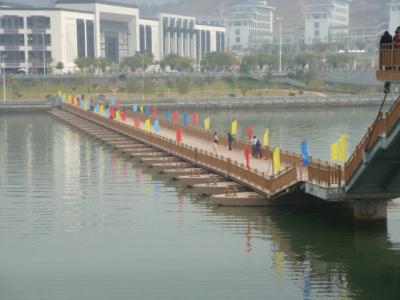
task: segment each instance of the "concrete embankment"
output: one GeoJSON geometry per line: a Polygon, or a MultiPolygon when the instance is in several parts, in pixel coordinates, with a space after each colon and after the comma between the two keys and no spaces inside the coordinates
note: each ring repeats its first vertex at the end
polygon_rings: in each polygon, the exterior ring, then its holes
{"type": "MultiPolygon", "coordinates": [[[[205,99],[181,99],[156,102],[152,102],[151,105],[155,105],[160,109],[173,109],[177,108],[182,109],[224,109],[229,108],[233,109],[252,108],[266,108],[270,107],[279,108],[292,108],[315,107],[348,107],[371,106],[377,106],[381,104],[384,96],[380,94],[368,95],[329,96],[293,96],[249,97],[241,97],[205,99]]],[[[393,103],[395,100],[395,95],[390,95],[387,100],[388,103],[393,103]]],[[[129,106],[131,105],[126,103],[125,106],[129,106]]],[[[147,101],[143,105],[149,104],[147,101]]]]}
{"type": "Polygon", "coordinates": [[[37,112],[46,111],[50,110],[53,106],[53,102],[45,100],[41,101],[17,100],[15,101],[0,101],[0,113],[21,112],[37,112]]]}

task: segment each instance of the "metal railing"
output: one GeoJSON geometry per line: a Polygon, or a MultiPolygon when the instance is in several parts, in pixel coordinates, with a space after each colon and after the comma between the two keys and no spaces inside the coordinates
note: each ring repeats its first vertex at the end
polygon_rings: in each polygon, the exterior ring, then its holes
{"type": "Polygon", "coordinates": [[[349,159],[346,163],[345,168],[345,178],[346,182],[352,177],[354,173],[363,162],[363,155],[365,151],[376,143],[380,136],[384,135],[388,135],[390,132],[398,122],[400,118],[400,96],[395,102],[387,113],[381,113],[378,118],[369,128],[367,132],[361,141],[357,146],[355,150],[349,159]]]}
{"type": "Polygon", "coordinates": [[[379,57],[379,69],[382,71],[400,71],[400,45],[394,44],[381,44],[380,46],[379,57]]]}

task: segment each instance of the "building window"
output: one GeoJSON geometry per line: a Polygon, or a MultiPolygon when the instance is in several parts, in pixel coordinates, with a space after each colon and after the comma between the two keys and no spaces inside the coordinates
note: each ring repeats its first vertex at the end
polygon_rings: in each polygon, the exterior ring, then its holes
{"type": "Polygon", "coordinates": [[[46,62],[50,62],[51,60],[51,51],[45,51],[45,54],[42,50],[38,50],[36,51],[29,51],[28,54],[28,58],[30,63],[43,63],[44,54],[45,56],[46,62]]]}
{"type": "Polygon", "coordinates": [[[145,29],[146,35],[146,52],[151,53],[153,52],[152,47],[152,30],[151,26],[147,25],[145,29]]]}
{"type": "Polygon", "coordinates": [[[140,25],[139,28],[139,32],[140,48],[140,53],[144,53],[145,51],[145,29],[144,25],[140,25]]]}
{"type": "Polygon", "coordinates": [[[32,16],[27,18],[27,27],[30,29],[50,29],[50,17],[42,16],[32,16]]]}
{"type": "Polygon", "coordinates": [[[211,35],[210,31],[206,31],[206,53],[210,53],[211,51],[211,35]]]}
{"type": "Polygon", "coordinates": [[[23,51],[2,51],[0,52],[0,56],[4,55],[5,63],[24,63],[25,61],[25,52],[23,51]]]}
{"type": "Polygon", "coordinates": [[[43,46],[43,42],[45,46],[50,46],[51,44],[51,38],[50,34],[28,34],[28,45],[31,46],[43,46]]]}
{"type": "Polygon", "coordinates": [[[95,51],[94,32],[94,22],[91,20],[87,20],[86,23],[86,33],[87,57],[90,58],[94,58],[95,56],[95,51]]]}
{"type": "Polygon", "coordinates": [[[236,37],[236,43],[240,43],[240,37],[236,37]]]}
{"type": "Polygon", "coordinates": [[[24,44],[24,35],[22,34],[0,34],[0,45],[5,46],[23,46],[24,44]]]}
{"type": "Polygon", "coordinates": [[[316,23],[315,21],[314,26],[316,29],[319,28],[319,24],[320,25],[317,21],[316,23]]]}
{"type": "Polygon", "coordinates": [[[315,37],[319,37],[320,33],[317,29],[314,33],[314,35],[315,37]]]}
{"type": "Polygon", "coordinates": [[[86,50],[85,31],[85,24],[84,20],[78,19],[77,20],[77,52],[78,58],[81,58],[86,57],[86,50]]]}
{"type": "Polygon", "coordinates": [[[236,30],[236,35],[240,35],[240,30],[236,30]]]}
{"type": "Polygon", "coordinates": [[[10,15],[5,15],[0,18],[0,27],[3,29],[20,29],[24,28],[24,21],[23,17],[14,16],[10,15]]]}

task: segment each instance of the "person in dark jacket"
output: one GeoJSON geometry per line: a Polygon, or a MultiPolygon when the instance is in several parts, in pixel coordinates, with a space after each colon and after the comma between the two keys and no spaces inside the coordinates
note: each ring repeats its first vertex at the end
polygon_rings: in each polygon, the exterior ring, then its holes
{"type": "Polygon", "coordinates": [[[393,38],[391,34],[387,31],[386,30],[381,38],[380,43],[381,46],[386,44],[390,44],[391,45],[393,41],[393,38]]]}
{"type": "Polygon", "coordinates": [[[227,135],[228,140],[228,144],[230,152],[232,149],[232,145],[234,141],[234,137],[233,136],[229,131],[227,135]]]}

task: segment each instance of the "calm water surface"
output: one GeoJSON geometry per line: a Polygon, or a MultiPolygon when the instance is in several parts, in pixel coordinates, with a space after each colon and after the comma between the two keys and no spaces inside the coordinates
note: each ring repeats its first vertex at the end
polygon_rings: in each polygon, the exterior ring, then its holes
{"type": "MultiPolygon", "coordinates": [[[[324,210],[294,208],[268,209],[217,208],[209,199],[151,172],[85,135],[45,114],[17,114],[13,115],[0,115],[0,300],[99,299],[400,299],[400,216],[399,201],[389,208],[388,230],[355,230],[344,224],[340,217],[329,217],[324,210]]],[[[376,109],[339,109],[334,111],[275,110],[262,113],[258,111],[211,114],[214,124],[221,132],[232,117],[240,119],[240,123],[253,122],[256,132],[267,126],[271,128],[271,141],[296,151],[299,140],[309,138],[314,153],[325,157],[327,145],[344,133],[350,136],[350,143],[355,144],[376,113],[376,109]]],[[[213,112],[200,112],[205,116],[213,112]]]]}

